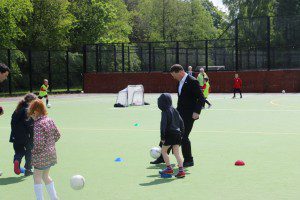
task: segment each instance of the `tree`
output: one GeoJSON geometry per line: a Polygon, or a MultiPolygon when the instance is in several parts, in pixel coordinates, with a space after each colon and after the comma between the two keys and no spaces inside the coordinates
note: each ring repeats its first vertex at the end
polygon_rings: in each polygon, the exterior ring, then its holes
{"type": "Polygon", "coordinates": [[[132,32],[132,28],[131,24],[132,16],[129,11],[128,11],[125,3],[121,0],[109,0],[108,2],[112,5],[113,9],[113,19],[108,23],[107,27],[108,27],[106,32],[105,33],[102,37],[101,36],[99,42],[129,42],[129,36],[132,32]]]}
{"type": "Polygon", "coordinates": [[[204,7],[210,14],[212,16],[214,27],[221,30],[224,29],[226,24],[227,24],[225,20],[226,20],[226,14],[218,9],[218,8],[214,6],[212,2],[208,0],[202,0],[202,4],[204,7]]]}
{"type": "Polygon", "coordinates": [[[298,0],[277,0],[276,9],[278,17],[279,16],[287,16],[300,15],[300,1],[298,0]]]}
{"type": "Polygon", "coordinates": [[[36,47],[44,49],[51,48],[59,49],[60,48],[67,47],[70,43],[67,36],[68,33],[72,27],[72,24],[75,18],[68,11],[69,2],[66,0],[31,0],[33,7],[33,12],[28,15],[28,22],[23,22],[21,26],[24,33],[25,33],[26,37],[25,36],[20,44],[20,48],[27,47],[36,47]]]}
{"type": "Polygon", "coordinates": [[[31,11],[32,13],[33,8],[31,3],[30,0],[1,0],[0,3],[0,47],[9,48],[15,48],[15,41],[19,40],[21,37],[25,35],[24,33],[18,25],[21,21],[25,21],[27,20],[27,16],[31,11]]]}
{"type": "Polygon", "coordinates": [[[169,40],[173,41],[180,40],[193,40],[209,38],[213,36],[216,32],[216,30],[213,26],[212,16],[205,9],[199,0],[182,1],[180,0],[141,0],[138,6],[139,20],[139,25],[133,29],[139,29],[138,33],[143,33],[143,36],[136,36],[136,38],[140,38],[144,40],[156,41],[169,40]]]}
{"type": "Polygon", "coordinates": [[[128,36],[131,32],[131,27],[129,23],[130,17],[129,13],[124,2],[120,0],[102,1],[104,0],[92,0],[88,1],[74,0],[68,10],[76,17],[76,21],[70,35],[72,46],[76,47],[80,47],[86,44],[94,44],[102,42],[124,42],[128,41],[128,36]]]}
{"type": "Polygon", "coordinates": [[[275,9],[276,1],[278,0],[251,0],[247,1],[241,0],[223,0],[223,3],[228,7],[229,11],[229,15],[231,19],[232,20],[233,20],[237,18],[250,17],[254,17],[271,15],[275,14],[275,9]]]}

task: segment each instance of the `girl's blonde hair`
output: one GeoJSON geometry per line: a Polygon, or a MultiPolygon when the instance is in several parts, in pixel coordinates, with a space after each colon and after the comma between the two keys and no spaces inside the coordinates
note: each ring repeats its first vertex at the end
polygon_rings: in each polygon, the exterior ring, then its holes
{"type": "Polygon", "coordinates": [[[38,99],[37,99],[33,101],[32,101],[29,107],[28,114],[30,116],[31,116],[35,113],[33,112],[37,112],[37,116],[39,117],[40,116],[44,116],[48,114],[47,111],[46,107],[42,100],[38,99]]]}

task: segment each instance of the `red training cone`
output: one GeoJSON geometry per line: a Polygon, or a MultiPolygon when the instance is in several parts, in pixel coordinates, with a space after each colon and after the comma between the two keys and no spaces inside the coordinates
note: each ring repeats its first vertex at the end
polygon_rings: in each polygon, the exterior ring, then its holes
{"type": "Polygon", "coordinates": [[[245,165],[244,161],[240,160],[237,160],[235,163],[236,166],[244,166],[245,165]]]}

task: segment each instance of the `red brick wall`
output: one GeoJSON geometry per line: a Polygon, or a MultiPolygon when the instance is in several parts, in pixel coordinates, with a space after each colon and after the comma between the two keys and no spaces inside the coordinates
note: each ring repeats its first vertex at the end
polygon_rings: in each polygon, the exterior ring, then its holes
{"type": "MultiPolygon", "coordinates": [[[[128,85],[143,84],[146,93],[176,92],[176,82],[169,73],[151,72],[153,73],[87,73],[84,77],[84,91],[87,93],[115,93],[123,89],[128,85]]],[[[265,92],[281,92],[283,89],[287,92],[300,92],[300,70],[281,70],[277,71],[255,71],[239,72],[240,77],[243,81],[243,92],[254,92],[258,93],[265,92]]],[[[212,92],[232,92],[233,79],[235,72],[208,72],[212,89],[212,92]]]]}

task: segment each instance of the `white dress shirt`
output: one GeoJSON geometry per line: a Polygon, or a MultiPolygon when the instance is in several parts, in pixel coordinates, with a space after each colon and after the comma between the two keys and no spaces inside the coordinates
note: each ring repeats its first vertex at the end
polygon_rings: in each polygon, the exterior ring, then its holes
{"type": "Polygon", "coordinates": [[[186,72],[185,75],[181,80],[179,83],[178,92],[179,96],[181,93],[181,92],[183,85],[185,82],[188,75],[186,72]]]}

